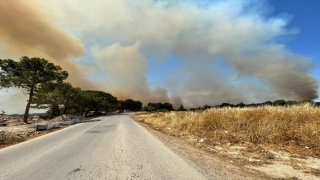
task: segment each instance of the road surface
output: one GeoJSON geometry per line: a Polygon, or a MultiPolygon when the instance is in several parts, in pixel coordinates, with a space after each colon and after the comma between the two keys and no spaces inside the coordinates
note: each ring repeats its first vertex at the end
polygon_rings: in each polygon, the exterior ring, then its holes
{"type": "Polygon", "coordinates": [[[190,179],[199,180],[207,178],[178,155],[165,146],[165,145],[133,120],[126,114],[119,114],[119,115],[99,117],[90,122],[78,124],[68,128],[55,132],[9,147],[0,150],[0,180],[8,179],[12,180],[27,179],[33,180],[54,179],[60,180],[65,179],[117,179],[121,180],[130,179],[166,179],[170,180],[177,179],[190,179]]]}

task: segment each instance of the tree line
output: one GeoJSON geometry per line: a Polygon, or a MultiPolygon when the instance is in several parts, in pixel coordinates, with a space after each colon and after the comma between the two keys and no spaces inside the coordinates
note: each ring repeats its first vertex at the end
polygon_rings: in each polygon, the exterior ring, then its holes
{"type": "Polygon", "coordinates": [[[20,88],[23,92],[29,96],[25,110],[23,121],[28,124],[28,117],[30,108],[47,109],[49,108],[48,113],[49,118],[51,118],[55,115],[70,114],[77,114],[83,116],[88,116],[88,114],[93,112],[93,115],[97,115],[118,109],[124,109],[133,111],[142,109],[142,102],[130,99],[118,101],[117,98],[110,94],[102,91],[90,90],[83,90],[78,87],[74,87],[69,83],[64,81],[68,76],[68,72],[63,70],[60,66],[55,65],[47,60],[42,58],[31,58],[24,56],[18,61],[14,61],[10,59],[0,59],[0,88],[8,88],[15,87],[20,88]]]}
{"type": "Polygon", "coordinates": [[[226,103],[221,103],[223,104],[213,106],[205,105],[202,107],[194,108],[190,108],[191,111],[202,110],[213,108],[217,108],[232,107],[240,108],[249,107],[269,106],[289,106],[303,104],[307,103],[315,105],[320,107],[320,103],[309,100],[294,101],[292,100],[287,100],[280,99],[282,100],[276,100],[272,102],[273,101],[268,101],[261,103],[255,103],[245,104],[241,102],[241,103],[236,104],[226,103]]]}
{"type": "Polygon", "coordinates": [[[146,105],[148,106],[141,107],[143,108],[140,110],[145,111],[149,111],[147,112],[154,111],[161,111],[163,112],[170,111],[174,110],[172,104],[168,103],[160,103],[162,102],[154,103],[150,102],[146,105]]]}
{"type": "MultiPolygon", "coordinates": [[[[23,121],[27,123],[29,111],[29,108],[48,109],[48,116],[50,120],[54,116],[65,114],[77,114],[81,116],[97,115],[117,110],[141,111],[152,111],[165,112],[174,110],[172,104],[159,102],[155,103],[149,102],[147,105],[142,107],[142,102],[130,99],[124,100],[117,100],[117,98],[107,92],[92,90],[83,90],[78,87],[74,87],[69,83],[64,81],[68,76],[68,72],[62,70],[62,68],[42,58],[30,58],[23,56],[18,62],[10,59],[0,59],[0,89],[5,88],[16,87],[20,89],[29,96],[25,110],[23,121]]],[[[191,111],[200,110],[204,110],[210,108],[235,107],[255,107],[268,105],[271,106],[288,106],[308,102],[320,106],[320,103],[316,103],[312,101],[293,101],[277,100],[272,102],[268,101],[262,103],[252,104],[247,104],[241,103],[237,104],[223,103],[221,105],[211,106],[206,105],[202,107],[194,108],[190,108],[191,111]]],[[[181,111],[186,111],[187,109],[182,105],[176,110],[181,111]]]]}

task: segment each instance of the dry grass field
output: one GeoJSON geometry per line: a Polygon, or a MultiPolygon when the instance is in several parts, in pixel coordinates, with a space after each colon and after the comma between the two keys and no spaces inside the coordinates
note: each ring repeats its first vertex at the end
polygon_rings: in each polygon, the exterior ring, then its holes
{"type": "Polygon", "coordinates": [[[168,134],[183,137],[188,137],[192,136],[210,145],[219,145],[228,144],[234,145],[247,144],[253,146],[262,146],[265,148],[284,150],[298,155],[320,157],[320,108],[307,104],[302,105],[297,105],[289,107],[277,107],[269,106],[250,108],[214,108],[199,112],[181,112],[175,111],[168,113],[153,113],[141,112],[134,115],[134,119],[142,121],[168,134]]]}
{"type": "Polygon", "coordinates": [[[161,131],[169,135],[180,137],[191,144],[216,154],[224,158],[229,162],[235,164],[264,172],[273,176],[282,178],[291,177],[298,177],[298,179],[316,179],[320,178],[320,108],[309,104],[303,104],[286,107],[267,106],[244,108],[213,108],[203,111],[192,112],[190,111],[174,111],[166,113],[162,112],[139,112],[131,115],[136,121],[147,124],[154,129],[161,131]]]}

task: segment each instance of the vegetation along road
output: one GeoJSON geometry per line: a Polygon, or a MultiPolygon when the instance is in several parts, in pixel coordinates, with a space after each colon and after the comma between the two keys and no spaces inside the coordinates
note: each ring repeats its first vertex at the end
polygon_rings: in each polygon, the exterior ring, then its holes
{"type": "Polygon", "coordinates": [[[42,179],[145,179],[206,179],[206,177],[178,155],[169,149],[160,141],[139,125],[126,114],[119,114],[119,115],[100,117],[92,120],[91,122],[83,123],[37,138],[9,147],[0,150],[0,179],[42,179]]]}

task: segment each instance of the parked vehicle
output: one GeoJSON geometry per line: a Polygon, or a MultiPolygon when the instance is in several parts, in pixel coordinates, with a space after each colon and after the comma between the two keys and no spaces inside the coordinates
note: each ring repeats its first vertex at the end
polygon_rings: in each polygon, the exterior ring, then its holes
{"type": "Polygon", "coordinates": [[[123,111],[121,110],[117,110],[116,113],[123,113],[123,111]]]}

